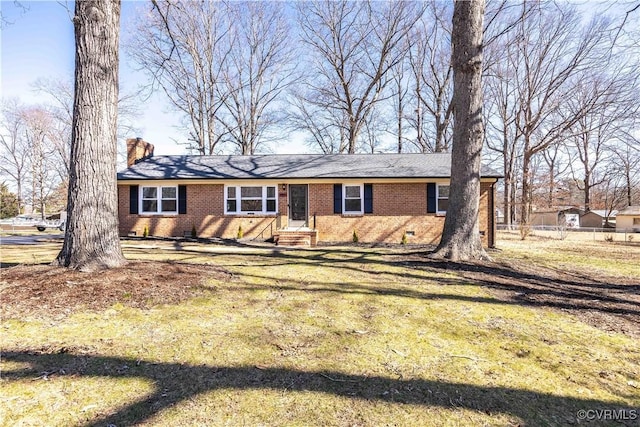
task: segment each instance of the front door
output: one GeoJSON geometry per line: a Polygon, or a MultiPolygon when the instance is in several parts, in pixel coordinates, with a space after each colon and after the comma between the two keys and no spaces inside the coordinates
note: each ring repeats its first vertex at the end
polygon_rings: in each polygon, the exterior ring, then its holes
{"type": "Polygon", "coordinates": [[[304,227],[307,226],[307,220],[308,216],[307,212],[308,198],[307,194],[308,192],[308,185],[304,184],[289,184],[289,219],[288,226],[294,228],[304,227]]]}

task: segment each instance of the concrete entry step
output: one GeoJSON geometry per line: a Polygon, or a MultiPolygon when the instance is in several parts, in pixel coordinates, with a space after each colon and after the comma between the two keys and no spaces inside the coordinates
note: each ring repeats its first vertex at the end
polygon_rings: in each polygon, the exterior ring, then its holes
{"type": "Polygon", "coordinates": [[[277,231],[274,235],[274,241],[277,246],[316,246],[317,242],[317,230],[288,230],[285,229],[277,231]]]}

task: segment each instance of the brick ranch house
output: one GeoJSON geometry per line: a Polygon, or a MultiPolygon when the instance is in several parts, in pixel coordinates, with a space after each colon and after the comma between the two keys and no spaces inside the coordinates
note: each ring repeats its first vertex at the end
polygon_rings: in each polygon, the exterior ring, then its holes
{"type": "MultiPolygon", "coordinates": [[[[240,228],[245,238],[272,239],[281,245],[298,244],[315,245],[320,242],[352,242],[355,230],[360,242],[400,243],[405,234],[408,243],[437,244],[441,235],[448,203],[451,154],[269,155],[237,156],[153,156],[153,146],[139,139],[127,140],[128,168],[117,174],[118,187],[120,235],[143,235],[145,228],[151,236],[191,236],[193,232],[199,237],[236,238],[240,228]]],[[[482,167],[479,227],[484,245],[491,247],[495,245],[494,187],[500,175],[489,168],[482,167]]]]}

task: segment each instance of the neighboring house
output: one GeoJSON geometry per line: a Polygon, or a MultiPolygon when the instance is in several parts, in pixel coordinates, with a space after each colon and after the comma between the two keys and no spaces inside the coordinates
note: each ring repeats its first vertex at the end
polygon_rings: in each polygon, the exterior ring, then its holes
{"type": "Polygon", "coordinates": [[[580,215],[585,212],[575,207],[569,207],[559,210],[537,210],[531,214],[531,226],[550,226],[555,227],[560,226],[570,228],[580,228],[580,215]]]}
{"type": "MultiPolygon", "coordinates": [[[[155,236],[190,236],[193,230],[198,237],[236,238],[240,229],[244,238],[273,239],[280,244],[331,242],[351,242],[355,231],[360,242],[379,242],[400,243],[405,234],[409,243],[438,243],[442,232],[449,195],[451,154],[267,155],[239,156],[153,156],[153,146],[139,139],[127,140],[129,167],[118,174],[120,235],[143,235],[144,230],[155,236]]],[[[502,175],[484,166],[481,172],[479,229],[485,246],[495,246],[494,185],[502,175]]]]}
{"type": "Polygon", "coordinates": [[[558,226],[558,210],[535,210],[531,215],[530,221],[532,226],[558,226]]]}
{"type": "Polygon", "coordinates": [[[614,210],[610,212],[606,210],[592,210],[587,212],[580,216],[580,226],[590,228],[598,228],[609,227],[614,228],[616,223],[616,215],[618,211],[614,210]]]}
{"type": "Polygon", "coordinates": [[[630,206],[617,212],[616,219],[616,231],[629,231],[640,232],[640,206],[630,206]]]}

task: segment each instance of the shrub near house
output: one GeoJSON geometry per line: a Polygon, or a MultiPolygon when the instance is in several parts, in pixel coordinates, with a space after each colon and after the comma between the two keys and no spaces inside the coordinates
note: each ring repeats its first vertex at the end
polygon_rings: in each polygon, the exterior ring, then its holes
{"type": "MultiPolygon", "coordinates": [[[[128,143],[128,168],[118,174],[120,231],[122,235],[141,235],[146,226],[151,236],[191,236],[194,226],[199,237],[237,238],[238,230],[242,229],[244,238],[283,238],[289,233],[306,233],[307,243],[328,242],[352,242],[355,229],[360,243],[380,242],[399,243],[405,235],[410,243],[437,243],[441,235],[448,204],[451,154],[269,155],[237,156],[153,156],[153,146],[139,139],[130,139],[128,143]]],[[[501,175],[483,166],[481,181],[481,211],[478,221],[485,245],[494,246],[494,185],[501,175]]]]}

